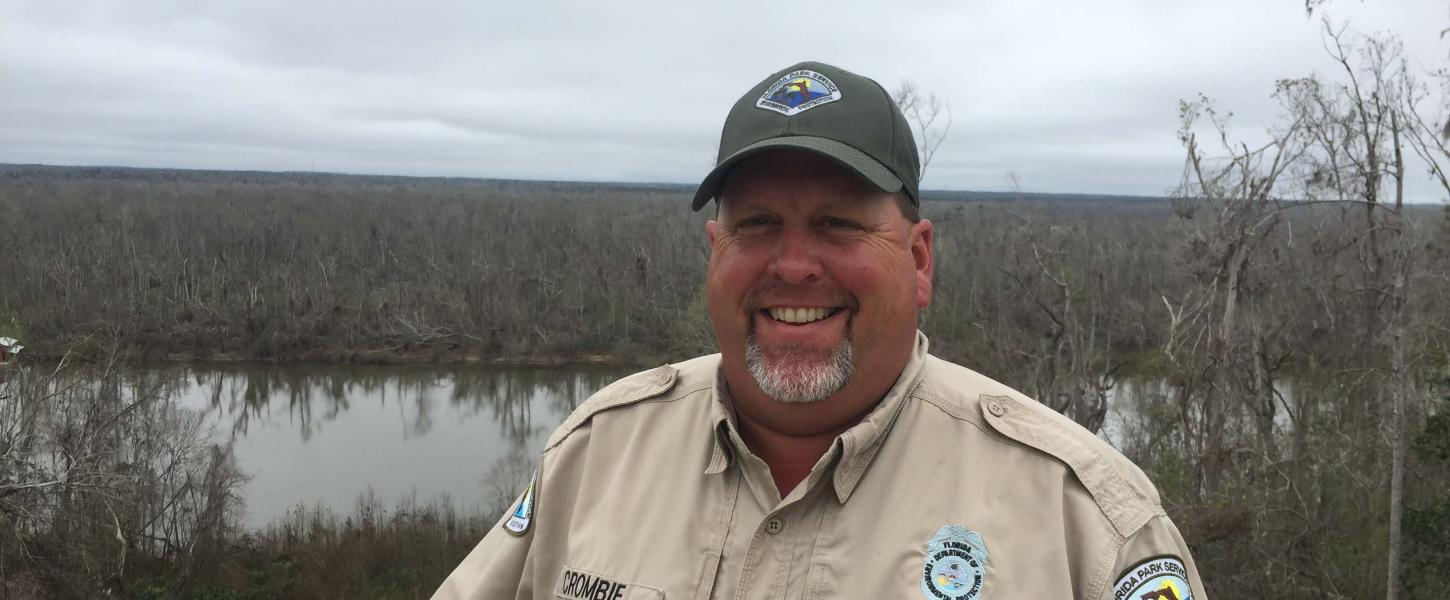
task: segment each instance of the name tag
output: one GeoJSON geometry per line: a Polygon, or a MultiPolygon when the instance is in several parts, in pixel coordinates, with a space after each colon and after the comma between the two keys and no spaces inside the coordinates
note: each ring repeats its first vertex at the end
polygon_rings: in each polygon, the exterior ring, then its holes
{"type": "Polygon", "coordinates": [[[560,600],[664,600],[664,595],[661,590],[586,571],[565,567],[561,572],[554,590],[555,597],[560,600]]]}

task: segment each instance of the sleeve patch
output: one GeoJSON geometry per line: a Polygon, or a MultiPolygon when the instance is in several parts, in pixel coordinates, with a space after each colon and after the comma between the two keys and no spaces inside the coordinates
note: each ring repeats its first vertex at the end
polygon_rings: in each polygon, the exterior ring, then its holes
{"type": "Polygon", "coordinates": [[[1190,600],[1192,595],[1188,580],[1188,574],[1183,562],[1176,556],[1163,555],[1150,558],[1142,561],[1124,571],[1113,586],[1115,600],[1190,600]]]}
{"type": "Polygon", "coordinates": [[[536,470],[527,487],[513,509],[508,519],[504,522],[503,526],[509,533],[520,536],[524,535],[529,529],[533,518],[538,475],[538,470],[536,470]]]}

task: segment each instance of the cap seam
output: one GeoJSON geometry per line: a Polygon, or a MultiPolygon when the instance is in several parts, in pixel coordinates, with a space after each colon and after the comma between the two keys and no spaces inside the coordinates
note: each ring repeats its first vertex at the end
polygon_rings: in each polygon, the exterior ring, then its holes
{"type": "MultiPolygon", "coordinates": [[[[890,119],[892,126],[892,132],[890,143],[890,156],[894,157],[896,152],[896,144],[898,140],[898,124],[894,118],[890,119]]],[[[890,95],[881,84],[873,79],[869,79],[878,89],[882,94],[888,104],[888,114],[890,114],[890,105],[894,102],[890,95]]],[[[898,179],[902,178],[898,173],[897,175],[898,179]]]]}

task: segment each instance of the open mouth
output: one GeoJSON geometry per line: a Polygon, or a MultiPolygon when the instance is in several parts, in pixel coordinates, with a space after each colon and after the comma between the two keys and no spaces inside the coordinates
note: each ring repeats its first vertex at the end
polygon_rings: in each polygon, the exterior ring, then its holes
{"type": "Polygon", "coordinates": [[[763,314],[776,321],[793,325],[802,325],[829,318],[840,312],[843,308],[837,307],[774,307],[761,310],[763,314]]]}

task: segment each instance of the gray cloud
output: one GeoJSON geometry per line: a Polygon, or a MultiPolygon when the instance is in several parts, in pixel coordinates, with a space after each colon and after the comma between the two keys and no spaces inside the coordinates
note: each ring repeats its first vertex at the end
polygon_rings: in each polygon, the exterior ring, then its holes
{"type": "MultiPolygon", "coordinates": [[[[1183,153],[1175,138],[1178,100],[1206,94],[1235,115],[1235,131],[1253,138],[1275,122],[1277,110],[1269,96],[1276,78],[1331,72],[1318,26],[1295,1],[1234,0],[1193,4],[1114,0],[1093,3],[944,1],[867,4],[814,0],[793,3],[525,2],[430,0],[401,4],[338,1],[207,3],[156,0],[55,2],[0,0],[0,161],[566,179],[694,181],[708,169],[724,113],[738,94],[766,74],[800,59],[825,60],[874,77],[890,88],[906,78],[950,101],[955,124],[924,182],[930,188],[1002,190],[1014,172],[1028,191],[1158,194],[1177,183],[1183,153]]],[[[1438,37],[1450,14],[1439,0],[1341,0],[1326,9],[1363,31],[1393,31],[1404,37],[1408,52],[1427,65],[1443,64],[1448,50],[1438,37]]]]}

